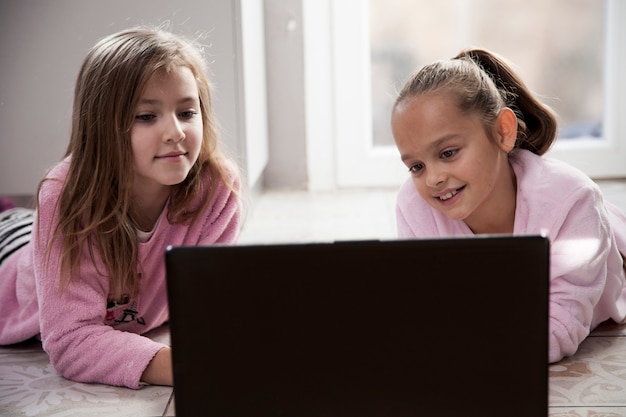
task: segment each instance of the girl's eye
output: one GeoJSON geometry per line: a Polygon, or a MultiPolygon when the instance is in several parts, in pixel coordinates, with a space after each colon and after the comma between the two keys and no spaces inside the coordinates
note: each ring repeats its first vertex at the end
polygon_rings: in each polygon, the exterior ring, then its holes
{"type": "Polygon", "coordinates": [[[180,113],[179,114],[181,118],[186,119],[190,119],[199,113],[195,112],[197,111],[190,110],[188,111],[184,111],[180,113]]]}
{"type": "Polygon", "coordinates": [[[155,117],[154,115],[150,114],[140,114],[140,115],[135,116],[136,120],[143,121],[150,121],[154,119],[155,117]]]}
{"type": "Polygon", "coordinates": [[[414,174],[418,173],[423,169],[424,165],[423,163],[419,163],[409,167],[409,172],[414,174]]]}
{"type": "Polygon", "coordinates": [[[456,155],[456,153],[459,151],[456,149],[450,149],[452,150],[447,150],[442,152],[441,154],[441,158],[443,159],[447,159],[451,158],[456,155]]]}

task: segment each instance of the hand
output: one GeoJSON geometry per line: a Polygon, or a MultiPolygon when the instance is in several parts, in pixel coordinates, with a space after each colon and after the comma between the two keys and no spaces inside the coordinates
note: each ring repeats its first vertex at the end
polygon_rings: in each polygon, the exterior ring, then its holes
{"type": "Polygon", "coordinates": [[[141,381],[153,385],[158,385],[173,386],[173,376],[171,354],[171,348],[165,347],[160,350],[157,353],[147,366],[142,375],[141,381]]]}

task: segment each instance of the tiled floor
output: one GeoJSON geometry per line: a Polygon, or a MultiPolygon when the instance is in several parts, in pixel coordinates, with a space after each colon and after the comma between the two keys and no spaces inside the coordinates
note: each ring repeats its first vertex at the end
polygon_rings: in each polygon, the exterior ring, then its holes
{"type": "MultiPolygon", "coordinates": [[[[154,386],[136,390],[101,385],[76,383],[60,378],[51,366],[39,343],[31,342],[16,346],[0,348],[0,416],[45,416],[56,417],[93,416],[138,417],[175,415],[171,388],[154,386]]],[[[395,235],[394,203],[396,190],[363,190],[353,191],[313,193],[289,191],[275,191],[263,193],[256,201],[248,216],[241,238],[241,244],[262,243],[306,242],[365,239],[392,239],[395,235]]],[[[549,413],[550,417],[609,417],[626,416],[626,326],[605,326],[598,329],[583,343],[575,356],[550,366],[549,413]]],[[[626,182],[606,182],[601,185],[608,199],[626,211],[626,182]]],[[[148,336],[168,343],[169,339],[167,326],[152,332],[148,336]]]]}
{"type": "MultiPolygon", "coordinates": [[[[62,417],[129,417],[174,416],[171,387],[148,386],[138,390],[95,384],[86,384],[69,381],[58,375],[51,365],[39,342],[33,341],[9,347],[0,347],[0,416],[6,417],[29,416],[62,417]]],[[[147,336],[169,345],[169,334],[167,326],[151,331],[147,336]]]]}
{"type": "Polygon", "coordinates": [[[549,371],[549,391],[550,417],[621,417],[626,416],[626,325],[617,326],[613,324],[600,326],[581,345],[577,353],[571,358],[567,358],[556,364],[551,365],[549,371]]]}

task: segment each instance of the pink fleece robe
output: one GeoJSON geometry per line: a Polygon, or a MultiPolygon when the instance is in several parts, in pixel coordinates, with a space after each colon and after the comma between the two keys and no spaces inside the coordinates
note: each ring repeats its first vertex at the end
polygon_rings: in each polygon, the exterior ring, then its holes
{"type": "MultiPolygon", "coordinates": [[[[609,319],[622,323],[626,315],[626,300],[625,277],[621,253],[626,254],[626,216],[614,206],[604,200],[600,190],[596,184],[580,171],[560,161],[538,156],[526,150],[516,150],[509,158],[517,179],[517,193],[514,235],[543,234],[550,238],[550,273],[549,362],[555,362],[576,352],[579,345],[598,324],[609,319]]],[[[411,178],[403,186],[398,194],[396,210],[398,234],[401,238],[424,237],[469,236],[474,234],[463,221],[455,221],[434,209],[418,195],[411,178]]]]}
{"type": "MultiPolygon", "coordinates": [[[[40,334],[44,348],[57,371],[70,380],[140,388],[140,378],[147,365],[163,345],[140,335],[165,323],[168,319],[168,312],[164,255],[167,246],[225,244],[235,242],[240,228],[240,201],[227,186],[220,184],[206,210],[190,225],[173,225],[167,221],[167,207],[161,215],[153,235],[147,242],[140,244],[139,255],[143,270],[139,297],[118,305],[108,301],[109,285],[92,264],[88,250],[84,251],[81,263],[80,279],[68,286],[64,293],[59,291],[59,270],[60,246],[55,243],[46,264],[45,239],[53,230],[58,218],[55,206],[70,163],[67,158],[54,168],[47,176],[58,180],[44,182],[39,195],[39,209],[36,215],[31,242],[15,253],[0,266],[0,344],[13,344],[40,334]]],[[[232,181],[238,187],[238,180],[233,176],[232,181]]]]}

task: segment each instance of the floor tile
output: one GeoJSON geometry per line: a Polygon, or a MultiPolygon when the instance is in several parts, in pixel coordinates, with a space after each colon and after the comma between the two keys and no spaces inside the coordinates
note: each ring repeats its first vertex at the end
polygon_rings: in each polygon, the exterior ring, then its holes
{"type": "Polygon", "coordinates": [[[599,407],[605,406],[616,407],[626,405],[626,337],[611,337],[597,336],[587,338],[581,345],[577,353],[571,358],[567,358],[549,367],[549,401],[551,406],[576,406],[599,407]]]}
{"type": "MultiPolygon", "coordinates": [[[[172,396],[172,387],[147,386],[139,390],[96,384],[85,384],[71,381],[60,376],[52,366],[47,355],[41,347],[41,342],[32,342],[0,348],[0,415],[4,417],[31,416],[61,417],[76,416],[87,416],[143,417],[162,416],[172,396]]],[[[151,338],[169,343],[169,332],[166,325],[148,334],[151,338]]]]}
{"type": "Polygon", "coordinates": [[[549,417],[622,417],[626,416],[626,407],[574,407],[551,407],[549,413],[549,417]]]}
{"type": "Polygon", "coordinates": [[[172,396],[163,415],[163,417],[172,417],[176,415],[175,412],[175,404],[174,397],[172,394],[172,396]]]}
{"type": "Polygon", "coordinates": [[[347,190],[335,192],[318,192],[279,190],[263,192],[254,202],[247,215],[240,239],[241,244],[260,243],[283,243],[322,242],[342,240],[388,239],[396,237],[395,214],[395,190],[375,190],[347,190]]]}

